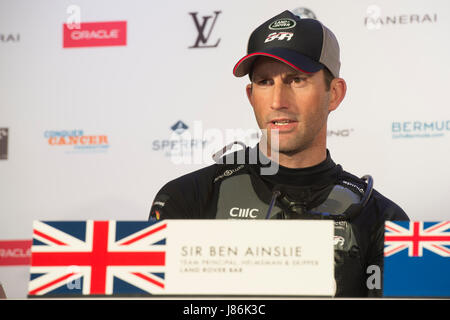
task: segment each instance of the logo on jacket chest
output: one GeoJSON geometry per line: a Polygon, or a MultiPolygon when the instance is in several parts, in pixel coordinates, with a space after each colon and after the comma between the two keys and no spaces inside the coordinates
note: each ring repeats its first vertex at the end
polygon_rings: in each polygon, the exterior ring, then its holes
{"type": "Polygon", "coordinates": [[[260,210],[256,208],[246,208],[234,207],[229,210],[229,218],[234,218],[251,219],[257,219],[260,212],[260,210]]]}

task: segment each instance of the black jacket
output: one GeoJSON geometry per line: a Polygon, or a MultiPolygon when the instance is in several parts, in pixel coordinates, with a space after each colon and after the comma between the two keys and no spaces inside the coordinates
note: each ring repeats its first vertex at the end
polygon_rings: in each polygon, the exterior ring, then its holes
{"type": "MultiPolygon", "coordinates": [[[[262,165],[260,161],[254,164],[248,164],[248,156],[244,164],[215,164],[180,177],[166,184],[157,194],[152,205],[150,216],[162,219],[264,219],[275,189],[282,190],[282,194],[303,204],[306,210],[318,207],[329,195],[333,186],[344,179],[357,193],[365,190],[368,186],[363,180],[343,170],[341,166],[334,163],[327,150],[327,159],[318,165],[309,168],[293,169],[280,166],[278,172],[271,176],[260,175],[262,165]],[[251,217],[248,210],[239,211],[238,208],[255,208],[251,217]]],[[[376,286],[376,281],[368,289],[367,280],[372,274],[367,268],[374,265],[383,268],[384,232],[384,220],[409,220],[404,211],[396,204],[382,195],[374,189],[367,204],[352,221],[335,221],[335,278],[337,286],[336,296],[354,297],[369,296],[382,296],[382,289],[376,286]]],[[[275,201],[276,207],[270,215],[272,219],[280,217],[280,213],[287,212],[280,197],[275,201]]],[[[236,152],[233,160],[238,159],[236,152]]],[[[382,278],[377,282],[382,284],[382,278]]]]}

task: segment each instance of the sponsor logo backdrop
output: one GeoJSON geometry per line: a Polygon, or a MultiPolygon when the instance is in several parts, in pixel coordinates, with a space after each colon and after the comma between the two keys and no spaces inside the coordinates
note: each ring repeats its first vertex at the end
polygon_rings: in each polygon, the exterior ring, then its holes
{"type": "Polygon", "coordinates": [[[445,0],[362,1],[358,0],[331,1],[208,1],[204,0],[152,2],[138,1],[130,5],[128,1],[46,1],[33,4],[23,0],[2,0],[0,7],[0,240],[9,242],[0,249],[0,279],[9,297],[25,297],[29,267],[13,265],[12,258],[27,258],[26,239],[31,239],[32,220],[146,220],[155,193],[169,180],[212,163],[211,154],[237,137],[248,144],[255,144],[258,137],[256,122],[245,95],[246,77],[238,79],[232,76],[233,66],[245,53],[250,32],[268,18],[289,8],[303,17],[316,17],[333,30],[340,42],[342,59],[341,75],[348,83],[348,93],[340,108],[329,116],[328,146],[335,161],[356,175],[373,174],[376,189],[399,204],[413,220],[449,220],[450,212],[446,201],[450,187],[450,116],[447,95],[450,48],[446,32],[450,29],[449,2],[445,0]]]}

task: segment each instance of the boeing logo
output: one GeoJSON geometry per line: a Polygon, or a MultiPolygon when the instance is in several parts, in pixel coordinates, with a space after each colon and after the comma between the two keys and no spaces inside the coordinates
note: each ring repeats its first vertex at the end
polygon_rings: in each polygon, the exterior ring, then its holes
{"type": "Polygon", "coordinates": [[[249,218],[253,219],[257,218],[259,213],[259,209],[253,208],[243,208],[233,207],[230,211],[229,213],[231,217],[236,218],[249,218]]]}

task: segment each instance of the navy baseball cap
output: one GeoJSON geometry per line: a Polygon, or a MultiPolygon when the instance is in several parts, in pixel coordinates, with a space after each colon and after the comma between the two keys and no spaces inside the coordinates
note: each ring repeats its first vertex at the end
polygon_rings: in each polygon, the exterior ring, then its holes
{"type": "Polygon", "coordinates": [[[265,22],[252,32],[248,42],[247,55],[238,61],[233,70],[233,74],[237,77],[242,77],[249,73],[255,60],[260,56],[266,56],[279,60],[300,71],[307,73],[313,73],[327,67],[334,77],[339,77],[340,63],[340,54],[338,42],[334,34],[318,20],[314,19],[303,19],[287,10],[265,22]]]}

